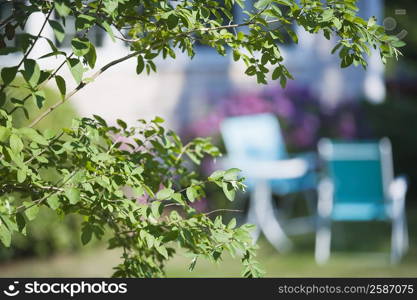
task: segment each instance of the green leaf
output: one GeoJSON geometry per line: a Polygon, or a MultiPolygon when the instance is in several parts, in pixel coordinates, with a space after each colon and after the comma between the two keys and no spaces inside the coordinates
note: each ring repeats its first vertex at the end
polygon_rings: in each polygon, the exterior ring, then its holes
{"type": "Polygon", "coordinates": [[[343,25],[341,21],[337,18],[336,17],[331,21],[333,21],[333,25],[335,26],[337,30],[340,30],[341,29],[343,25]]]}
{"type": "Polygon", "coordinates": [[[408,44],[401,40],[396,40],[392,42],[392,46],[393,46],[397,48],[401,48],[407,45],[408,44]]]}
{"type": "Polygon", "coordinates": [[[76,30],[79,31],[85,30],[89,28],[94,24],[95,18],[91,16],[83,14],[81,14],[77,16],[75,23],[76,30]]]}
{"type": "Polygon", "coordinates": [[[175,193],[172,195],[172,199],[179,203],[179,204],[183,205],[185,204],[183,199],[181,193],[175,193]]]}
{"type": "Polygon", "coordinates": [[[169,29],[171,30],[175,28],[176,27],[177,27],[179,19],[176,15],[172,14],[170,14],[167,20],[167,24],[169,29]]]}
{"type": "Polygon", "coordinates": [[[22,183],[26,180],[27,174],[27,169],[25,168],[21,168],[17,170],[17,179],[18,183],[22,183]]]}
{"type": "Polygon", "coordinates": [[[218,170],[214,172],[207,178],[211,181],[215,181],[221,178],[222,178],[225,173],[226,172],[222,170],[218,170]]]}
{"type": "Polygon", "coordinates": [[[11,83],[15,78],[18,70],[16,66],[14,67],[6,67],[2,68],[1,73],[1,77],[4,85],[7,85],[11,83]]]}
{"type": "Polygon", "coordinates": [[[192,271],[193,271],[196,265],[198,257],[194,257],[191,262],[189,268],[190,273],[192,271]]]}
{"type": "Polygon", "coordinates": [[[65,194],[69,200],[69,201],[71,204],[75,204],[79,202],[80,200],[80,191],[78,189],[74,188],[69,188],[65,189],[65,194]]]}
{"type": "Polygon", "coordinates": [[[241,55],[239,51],[235,50],[233,52],[233,59],[234,61],[238,61],[240,59],[241,55]]]}
{"type": "Polygon", "coordinates": [[[22,213],[18,212],[20,213],[16,213],[16,222],[19,233],[20,232],[25,235],[26,233],[26,221],[22,213]]]}
{"type": "Polygon", "coordinates": [[[272,78],[273,80],[277,80],[278,78],[282,76],[282,68],[283,67],[280,66],[276,67],[272,74],[272,78]]]}
{"type": "Polygon", "coordinates": [[[91,241],[93,232],[93,227],[87,224],[85,227],[84,225],[82,229],[81,240],[82,244],[85,245],[91,241]]]}
{"type": "Polygon", "coordinates": [[[0,241],[7,247],[9,247],[11,243],[11,233],[7,227],[6,226],[0,218],[0,241]]]}
{"type": "Polygon", "coordinates": [[[101,25],[102,25],[111,38],[114,43],[115,41],[115,39],[114,34],[110,25],[106,21],[102,21],[101,25]]]}
{"type": "Polygon", "coordinates": [[[284,75],[283,74],[280,78],[280,84],[283,89],[286,87],[287,81],[287,77],[284,75]]]}
{"type": "Polygon", "coordinates": [[[85,38],[80,38],[76,37],[71,40],[72,49],[74,54],[77,56],[83,56],[87,54],[90,50],[90,42],[85,38]]]}
{"type": "Polygon", "coordinates": [[[155,218],[159,218],[162,212],[163,207],[159,201],[153,201],[151,205],[151,210],[152,214],[155,218]]]}
{"type": "Polygon", "coordinates": [[[105,120],[99,116],[97,115],[93,115],[94,118],[98,121],[100,125],[106,127],[108,126],[105,120]]]}
{"type": "Polygon", "coordinates": [[[15,134],[11,134],[9,141],[11,149],[14,153],[19,154],[23,150],[24,146],[24,145],[20,137],[15,134]]]}
{"type": "Polygon", "coordinates": [[[43,104],[46,99],[46,98],[45,94],[43,90],[39,90],[33,93],[32,94],[32,98],[34,102],[40,110],[43,106],[43,104]]]}
{"type": "Polygon", "coordinates": [[[186,189],[186,193],[187,197],[190,202],[194,202],[197,196],[197,192],[193,186],[191,186],[186,189]]]}
{"type": "Polygon", "coordinates": [[[328,22],[328,21],[332,20],[332,19],[334,15],[334,10],[332,9],[327,9],[323,12],[322,17],[322,22],[328,22]]]}
{"type": "Polygon", "coordinates": [[[157,246],[159,247],[155,247],[158,252],[167,259],[169,258],[168,255],[166,248],[163,246],[157,246]]]}
{"type": "Polygon", "coordinates": [[[71,11],[70,4],[68,0],[55,0],[53,2],[56,10],[61,17],[66,17],[71,11]]]}
{"type": "Polygon", "coordinates": [[[65,31],[62,25],[58,22],[54,20],[50,20],[48,21],[53,30],[53,31],[58,42],[62,43],[65,38],[65,31]]]}
{"type": "Polygon", "coordinates": [[[249,75],[247,76],[252,76],[256,74],[256,67],[252,65],[253,66],[250,66],[246,69],[245,74],[249,75]]]}
{"type": "Polygon", "coordinates": [[[24,79],[28,82],[30,86],[34,87],[38,84],[41,74],[40,68],[36,61],[32,59],[26,59],[24,62],[24,69],[22,72],[24,79]]]}
{"type": "Polygon", "coordinates": [[[234,189],[232,188],[234,187],[230,188],[228,187],[231,185],[226,182],[223,182],[222,184],[222,188],[225,195],[229,201],[233,201],[235,197],[235,193],[236,193],[234,189]]]}
{"type": "Polygon", "coordinates": [[[4,91],[0,91],[0,108],[4,106],[6,102],[7,96],[6,98],[6,93],[4,91]]]}
{"type": "Polygon", "coordinates": [[[137,60],[136,72],[138,75],[142,73],[144,69],[145,65],[144,60],[142,55],[138,55],[137,60]]]}
{"type": "Polygon", "coordinates": [[[116,0],[107,0],[103,1],[105,7],[109,12],[111,15],[118,7],[118,1],[116,0]]]}
{"type": "Polygon", "coordinates": [[[258,9],[262,9],[269,5],[274,1],[272,0],[261,0],[257,1],[254,5],[254,7],[258,9]]]}
{"type": "Polygon", "coordinates": [[[4,142],[9,139],[10,133],[10,129],[6,127],[0,125],[0,142],[4,142]]]}
{"type": "Polygon", "coordinates": [[[87,61],[90,68],[94,68],[94,67],[96,63],[97,57],[96,50],[93,44],[90,43],[90,47],[89,50],[85,56],[84,56],[87,61]]]}
{"type": "Polygon", "coordinates": [[[66,83],[64,79],[60,75],[56,75],[55,78],[56,83],[61,95],[61,98],[64,99],[66,95],[66,83]]]}
{"type": "Polygon", "coordinates": [[[227,227],[229,229],[234,229],[236,226],[236,219],[234,218],[232,218],[228,224],[227,227]]]}
{"type": "Polygon", "coordinates": [[[26,137],[34,142],[35,142],[41,145],[45,145],[45,146],[49,144],[47,140],[39,133],[34,129],[32,128],[26,127],[24,127],[19,129],[19,132],[26,137]]]}
{"type": "Polygon", "coordinates": [[[156,198],[159,200],[166,200],[171,199],[173,195],[175,192],[174,190],[169,188],[166,188],[161,190],[156,194],[156,198]]]}
{"type": "Polygon", "coordinates": [[[81,81],[83,76],[84,70],[82,63],[77,59],[75,59],[71,58],[67,60],[67,63],[73,76],[73,77],[77,84],[79,84],[81,81]]]}
{"type": "Polygon", "coordinates": [[[55,194],[47,198],[47,200],[46,200],[50,208],[54,210],[58,209],[60,205],[59,197],[55,194]]]}
{"type": "Polygon", "coordinates": [[[166,121],[162,118],[158,116],[157,116],[151,121],[154,123],[158,123],[159,124],[164,122],[166,121]]]}
{"type": "Polygon", "coordinates": [[[232,168],[228,170],[227,170],[224,175],[224,180],[228,181],[237,180],[238,176],[238,173],[242,172],[241,171],[241,170],[236,168],[232,168]]]}
{"type": "Polygon", "coordinates": [[[369,28],[374,26],[375,25],[376,25],[377,20],[374,16],[370,18],[367,24],[368,29],[369,28]]]}
{"type": "Polygon", "coordinates": [[[119,119],[118,119],[116,121],[119,126],[125,130],[127,129],[127,125],[123,120],[119,119]]]}
{"type": "Polygon", "coordinates": [[[34,220],[37,216],[39,211],[39,206],[35,204],[32,202],[26,202],[25,205],[27,207],[25,211],[25,214],[29,221],[30,221],[34,220]]]}

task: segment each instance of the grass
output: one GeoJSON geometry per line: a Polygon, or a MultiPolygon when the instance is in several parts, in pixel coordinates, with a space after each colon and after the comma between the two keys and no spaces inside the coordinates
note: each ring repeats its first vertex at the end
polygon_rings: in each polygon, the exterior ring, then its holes
{"type": "MultiPolygon", "coordinates": [[[[291,252],[284,254],[279,254],[264,238],[259,241],[258,259],[266,271],[266,277],[417,277],[417,209],[408,209],[408,219],[410,242],[410,250],[399,265],[391,265],[389,261],[390,241],[390,225],[386,223],[336,223],[332,228],[332,255],[328,263],[323,266],[318,266],[314,260],[314,235],[310,234],[293,238],[294,247],[291,252]]],[[[84,251],[74,254],[59,255],[48,259],[36,259],[18,260],[0,265],[0,277],[109,277],[112,273],[112,267],[118,264],[120,255],[119,251],[88,247],[84,251]]],[[[212,264],[203,260],[199,260],[193,273],[187,270],[191,259],[180,252],[167,266],[167,277],[239,277],[241,269],[239,260],[225,255],[221,264],[212,264]]]]}
{"type": "MultiPolygon", "coordinates": [[[[314,261],[313,253],[314,237],[310,235],[294,239],[295,247],[292,252],[285,254],[279,254],[264,240],[260,240],[259,260],[265,269],[267,277],[417,277],[417,248],[414,246],[400,264],[394,266],[389,263],[389,232],[377,224],[365,226],[366,230],[353,227],[347,224],[335,228],[334,251],[329,263],[323,266],[317,266],[314,261]],[[379,228],[378,234],[369,234],[376,231],[373,226],[379,228]],[[352,233],[352,240],[347,231],[348,227],[352,233]],[[384,242],[378,244],[379,239],[384,242]]],[[[71,255],[60,255],[46,260],[34,259],[18,261],[0,266],[0,277],[107,277],[111,275],[113,266],[119,262],[119,252],[98,248],[71,255]]],[[[167,277],[240,277],[240,265],[239,260],[226,256],[221,264],[215,265],[205,261],[199,261],[193,273],[186,270],[191,259],[180,253],[177,257],[170,262],[167,267],[167,277]]],[[[412,246],[417,244],[415,230],[410,232],[412,246]]],[[[410,229],[417,228],[413,225],[410,229]]]]}

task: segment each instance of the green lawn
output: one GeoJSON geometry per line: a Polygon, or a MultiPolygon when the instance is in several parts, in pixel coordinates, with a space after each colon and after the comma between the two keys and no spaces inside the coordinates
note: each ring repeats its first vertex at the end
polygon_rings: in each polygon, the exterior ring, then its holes
{"type": "MultiPolygon", "coordinates": [[[[311,249],[297,249],[288,254],[279,255],[271,246],[269,246],[263,239],[260,243],[259,259],[266,270],[266,277],[362,277],[382,277],[386,276],[401,277],[417,277],[417,254],[414,248],[401,263],[395,267],[389,264],[388,253],[362,252],[355,251],[349,252],[335,252],[326,266],[316,266],[311,249]]],[[[106,277],[110,275],[112,267],[118,262],[118,252],[108,251],[104,249],[91,249],[80,254],[59,256],[46,260],[32,260],[20,261],[0,266],[0,277],[106,277]]],[[[226,257],[223,264],[213,265],[205,261],[199,261],[194,271],[190,272],[186,269],[190,260],[181,254],[168,265],[167,275],[171,277],[238,277],[240,273],[239,261],[226,257]]]]}
{"type": "MultiPolygon", "coordinates": [[[[314,234],[292,238],[294,245],[293,250],[286,254],[278,254],[263,238],[259,242],[258,258],[265,269],[267,277],[417,277],[417,210],[408,209],[410,244],[410,250],[401,263],[394,266],[389,263],[390,235],[390,227],[388,223],[341,223],[333,225],[332,255],[328,264],[319,267],[315,264],[313,251],[314,247],[314,234]]],[[[119,253],[99,248],[88,247],[85,251],[77,254],[56,256],[49,259],[33,259],[16,261],[0,265],[0,277],[109,277],[112,273],[112,269],[119,261],[119,253]]],[[[239,260],[225,257],[222,264],[214,265],[206,261],[198,261],[194,272],[188,272],[188,265],[191,259],[180,253],[167,265],[167,275],[171,277],[240,277],[240,265],[239,260]]]]}

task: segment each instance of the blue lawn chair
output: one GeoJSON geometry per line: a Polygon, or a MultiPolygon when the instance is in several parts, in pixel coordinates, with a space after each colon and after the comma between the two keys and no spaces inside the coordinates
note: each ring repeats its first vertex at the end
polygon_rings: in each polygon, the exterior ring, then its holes
{"type": "Polygon", "coordinates": [[[319,155],[326,165],[327,177],[321,180],[318,189],[319,194],[318,207],[319,223],[316,238],[315,256],[317,263],[321,264],[326,262],[330,256],[331,240],[331,222],[342,221],[358,222],[363,221],[391,221],[392,225],[391,262],[395,263],[399,261],[408,248],[408,239],[405,209],[405,196],[407,188],[407,183],[404,177],[393,179],[393,169],[391,145],[389,139],[385,138],[378,142],[334,142],[328,139],[321,140],[319,144],[319,155]]]}
{"type": "MultiPolygon", "coordinates": [[[[227,119],[221,124],[221,132],[227,151],[227,158],[223,160],[223,167],[236,167],[242,169],[242,174],[246,179],[246,184],[252,193],[248,215],[249,222],[257,224],[267,238],[278,250],[283,251],[289,249],[290,243],[283,231],[275,213],[276,209],[273,205],[271,194],[284,195],[316,188],[315,174],[308,169],[313,165],[314,158],[312,154],[297,158],[290,158],[286,150],[279,123],[274,115],[266,113],[262,114],[234,117],[227,119]]],[[[306,226],[310,229],[314,227],[310,225],[306,226]]],[[[256,237],[261,232],[257,231],[256,237]]]]}

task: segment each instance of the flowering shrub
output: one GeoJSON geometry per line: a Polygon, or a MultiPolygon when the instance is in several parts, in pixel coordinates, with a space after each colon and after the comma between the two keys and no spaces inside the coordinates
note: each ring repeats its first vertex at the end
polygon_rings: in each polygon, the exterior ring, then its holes
{"type": "Polygon", "coordinates": [[[262,113],[273,113],[278,117],[287,146],[290,151],[298,151],[313,150],[321,137],[325,136],[334,138],[351,139],[369,136],[369,131],[363,121],[363,115],[359,101],[347,100],[334,108],[326,107],[307,87],[290,84],[284,89],[276,85],[268,87],[259,92],[246,92],[236,91],[232,92],[217,103],[205,118],[200,119],[184,130],[184,134],[188,136],[211,136],[218,137],[220,124],[225,119],[229,117],[262,113]]]}

